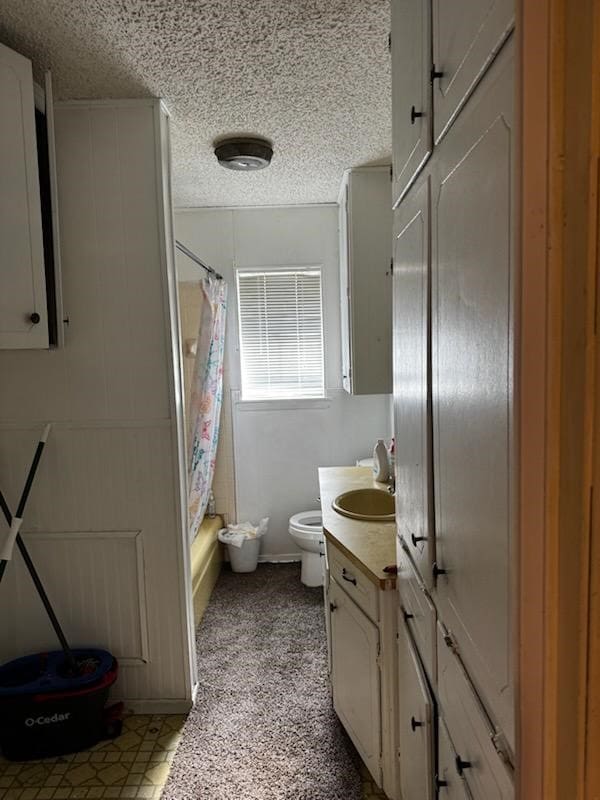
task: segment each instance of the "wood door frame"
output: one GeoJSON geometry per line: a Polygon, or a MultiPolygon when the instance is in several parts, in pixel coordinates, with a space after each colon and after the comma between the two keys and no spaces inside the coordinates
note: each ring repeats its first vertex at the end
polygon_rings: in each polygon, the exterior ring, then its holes
{"type": "MultiPolygon", "coordinates": [[[[589,756],[597,752],[600,730],[598,689],[588,695],[588,685],[598,687],[600,679],[600,643],[590,650],[589,642],[600,641],[600,616],[595,593],[590,603],[590,553],[595,554],[594,576],[600,579],[600,530],[596,514],[591,528],[593,413],[598,403],[594,385],[597,242],[599,44],[600,0],[519,0],[517,11],[518,53],[517,117],[520,121],[519,186],[516,214],[521,223],[516,255],[520,266],[520,318],[518,366],[520,441],[519,469],[518,684],[518,743],[517,796],[523,800],[589,800],[598,797],[599,765],[589,756]]],[[[596,465],[600,470],[600,456],[596,447],[596,465]]]]}

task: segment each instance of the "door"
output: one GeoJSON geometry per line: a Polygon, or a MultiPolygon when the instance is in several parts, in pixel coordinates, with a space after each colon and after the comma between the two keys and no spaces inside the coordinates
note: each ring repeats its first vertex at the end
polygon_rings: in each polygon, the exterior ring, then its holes
{"type": "Polygon", "coordinates": [[[380,671],[378,663],[379,645],[379,630],[334,581],[330,579],[329,594],[331,613],[333,707],[377,784],[381,785],[381,768],[380,764],[381,746],[380,671]]]}
{"type": "Polygon", "coordinates": [[[431,153],[432,140],[431,85],[430,79],[431,53],[430,3],[417,0],[392,0],[391,40],[393,83],[392,92],[393,200],[398,203],[431,153]]]}
{"type": "Polygon", "coordinates": [[[514,25],[514,0],[454,0],[451,4],[445,0],[433,0],[433,60],[435,73],[433,74],[434,140],[437,145],[447,131],[460,109],[495,56],[514,25]]]}
{"type": "Polygon", "coordinates": [[[412,188],[395,213],[393,284],[394,315],[393,320],[394,434],[396,440],[395,457],[397,528],[426,586],[432,587],[432,564],[435,558],[435,547],[432,512],[430,438],[429,349],[430,224],[430,184],[427,176],[412,188]]]}
{"type": "Polygon", "coordinates": [[[399,626],[398,647],[399,724],[400,785],[403,800],[433,800],[434,794],[433,788],[434,756],[433,738],[434,706],[410,634],[401,619],[399,626]]]}
{"type": "Polygon", "coordinates": [[[48,330],[41,213],[32,72],[30,61],[1,44],[0,47],[0,149],[0,240],[2,248],[0,267],[0,348],[48,348],[48,330]]]}
{"type": "Polygon", "coordinates": [[[494,723],[502,729],[514,751],[513,617],[511,583],[512,535],[514,524],[514,478],[513,359],[514,283],[512,218],[514,153],[513,103],[513,49],[511,44],[504,49],[441,144],[432,183],[432,339],[434,480],[437,564],[441,570],[436,589],[438,613],[454,635],[461,656],[494,723]]]}

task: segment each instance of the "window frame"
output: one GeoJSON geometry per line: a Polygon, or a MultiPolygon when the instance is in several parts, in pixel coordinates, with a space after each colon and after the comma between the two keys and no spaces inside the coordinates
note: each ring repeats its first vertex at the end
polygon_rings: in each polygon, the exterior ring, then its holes
{"type": "Polygon", "coordinates": [[[327,328],[325,303],[326,299],[326,270],[324,264],[320,263],[290,264],[279,263],[270,265],[234,266],[236,305],[236,327],[239,379],[239,389],[231,394],[234,404],[246,410],[275,410],[313,408],[327,408],[330,404],[330,398],[327,386],[327,339],[326,334],[327,328]],[[239,275],[253,273],[286,272],[308,272],[319,270],[320,276],[322,351],[323,386],[323,394],[318,396],[310,397],[301,396],[272,398],[252,398],[244,397],[242,375],[242,332],[240,314],[239,275]]]}

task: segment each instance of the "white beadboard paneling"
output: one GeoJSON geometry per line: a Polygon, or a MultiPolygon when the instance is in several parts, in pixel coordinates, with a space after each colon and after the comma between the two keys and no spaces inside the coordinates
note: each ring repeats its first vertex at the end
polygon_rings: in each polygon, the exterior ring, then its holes
{"type": "MultiPolygon", "coordinates": [[[[147,700],[180,709],[191,702],[194,667],[190,633],[191,615],[189,562],[184,542],[180,445],[181,392],[178,376],[178,337],[168,175],[168,142],[161,132],[166,116],[158,100],[59,103],[56,114],[57,165],[65,312],[70,321],[62,350],[50,352],[0,353],[0,367],[8,377],[0,392],[0,486],[14,510],[43,424],[51,420],[53,426],[25,514],[24,533],[38,552],[40,572],[46,576],[63,617],[66,634],[76,641],[96,637],[124,657],[116,694],[142,708],[147,700]]],[[[54,641],[35,596],[29,593],[28,577],[11,564],[11,583],[0,585],[1,646],[39,648],[54,641]],[[28,622],[35,617],[42,626],[38,631],[28,622]]]]}
{"type": "MultiPolygon", "coordinates": [[[[144,571],[143,538],[140,531],[112,531],[108,532],[40,533],[24,534],[23,538],[71,646],[97,646],[110,650],[124,664],[145,664],[148,659],[148,631],[144,571]]],[[[0,640],[0,661],[6,661],[27,653],[59,648],[56,637],[19,553],[15,550],[14,558],[8,566],[5,579],[0,587],[0,608],[13,603],[19,609],[19,625],[13,629],[12,635],[0,640]]]]}

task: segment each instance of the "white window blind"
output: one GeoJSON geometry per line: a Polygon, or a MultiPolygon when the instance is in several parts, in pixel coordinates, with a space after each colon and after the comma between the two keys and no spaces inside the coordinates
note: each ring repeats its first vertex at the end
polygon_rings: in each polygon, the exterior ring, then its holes
{"type": "Polygon", "coordinates": [[[252,400],[324,397],[324,369],[321,270],[317,268],[260,271],[238,271],[237,276],[242,392],[242,400],[252,400]]]}

